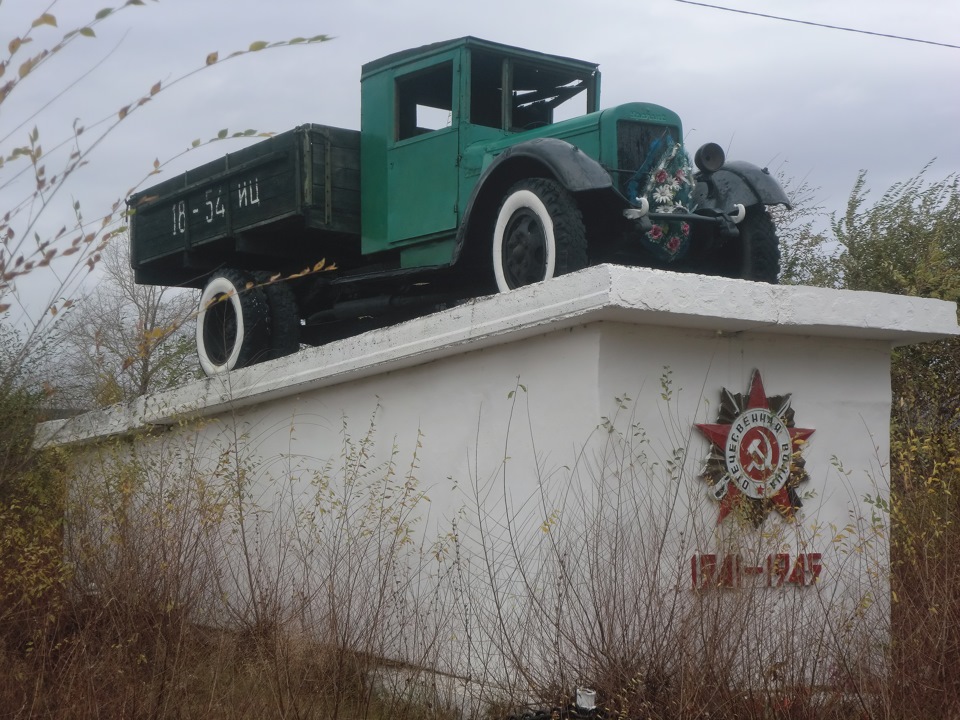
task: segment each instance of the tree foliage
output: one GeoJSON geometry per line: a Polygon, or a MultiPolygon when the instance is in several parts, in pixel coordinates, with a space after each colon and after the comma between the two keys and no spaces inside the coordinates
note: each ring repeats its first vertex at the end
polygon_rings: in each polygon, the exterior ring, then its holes
{"type": "Polygon", "coordinates": [[[805,180],[796,180],[781,172],[776,176],[791,200],[791,207],[776,206],[769,209],[775,223],[780,240],[781,256],[781,271],[780,282],[787,284],[797,284],[832,287],[836,285],[837,269],[835,261],[835,251],[830,244],[823,225],[827,216],[825,208],[818,202],[816,196],[818,189],[805,180]]]}
{"type": "MultiPolygon", "coordinates": [[[[892,535],[891,558],[894,633],[892,655],[898,678],[892,689],[901,717],[943,717],[955,714],[960,702],[960,681],[953,670],[960,661],[960,578],[954,557],[960,538],[960,339],[951,339],[897,348],[893,354],[890,482],[892,491],[890,506],[892,535]]],[[[932,182],[926,178],[929,165],[916,176],[893,185],[877,201],[871,201],[865,173],[859,175],[843,213],[832,218],[827,232],[813,233],[809,225],[785,237],[792,263],[785,265],[785,282],[811,282],[841,288],[937,298],[955,302],[960,301],[960,178],[955,174],[932,182]]]]}
{"type": "MultiPolygon", "coordinates": [[[[783,234],[785,263],[782,282],[796,284],[807,284],[960,301],[960,177],[953,175],[930,182],[927,177],[929,165],[914,177],[892,185],[877,201],[871,201],[866,172],[860,172],[842,214],[831,216],[827,230],[816,229],[815,211],[802,201],[783,234]]],[[[931,428],[956,424],[960,398],[960,344],[954,339],[896,349],[894,357],[894,430],[931,428]]]]}
{"type": "Polygon", "coordinates": [[[843,215],[832,220],[831,229],[841,250],[838,259],[844,287],[854,290],[869,290],[958,301],[960,297],[960,192],[958,176],[952,175],[940,181],[927,182],[924,171],[916,176],[895,184],[875,203],[868,203],[869,192],[866,186],[866,173],[861,173],[854,186],[843,215]]]}
{"type": "Polygon", "coordinates": [[[53,400],[60,406],[67,404],[76,410],[129,401],[146,393],[170,389],[196,376],[197,368],[192,338],[195,321],[196,300],[195,293],[168,287],[136,284],[129,263],[129,246],[119,241],[110,244],[102,254],[101,268],[102,278],[94,290],[75,304],[61,323],[61,350],[54,359],[56,372],[51,374],[49,383],[56,391],[53,400]]]}
{"type": "MultiPolygon", "coordinates": [[[[861,173],[852,191],[843,216],[833,218],[831,228],[839,250],[836,260],[842,287],[853,290],[865,290],[960,301],[960,186],[956,174],[929,183],[925,176],[923,172],[888,189],[877,202],[869,203],[865,174],[861,173]]],[[[936,432],[957,422],[960,403],[960,343],[953,339],[901,348],[894,353],[893,384],[895,394],[894,431],[936,432]]]]}

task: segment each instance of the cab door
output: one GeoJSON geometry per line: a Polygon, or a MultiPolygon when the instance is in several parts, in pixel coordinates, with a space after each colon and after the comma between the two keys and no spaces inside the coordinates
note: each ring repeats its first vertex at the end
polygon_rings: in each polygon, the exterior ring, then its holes
{"type": "Polygon", "coordinates": [[[460,95],[458,91],[460,72],[460,54],[454,51],[435,57],[395,78],[395,110],[394,137],[388,143],[387,162],[387,242],[392,248],[414,244],[418,239],[454,231],[458,223],[458,174],[460,95]]]}

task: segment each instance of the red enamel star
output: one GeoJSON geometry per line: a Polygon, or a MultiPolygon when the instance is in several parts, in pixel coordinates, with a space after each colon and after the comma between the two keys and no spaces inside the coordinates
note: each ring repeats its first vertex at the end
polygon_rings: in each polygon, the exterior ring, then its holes
{"type": "Polygon", "coordinates": [[[767,397],[759,370],[754,370],[747,396],[731,393],[725,389],[721,392],[721,407],[717,423],[694,425],[712,444],[702,477],[713,485],[715,494],[721,502],[718,525],[736,508],[740,509],[758,527],[772,508],[786,518],[791,519],[802,504],[795,488],[807,478],[801,453],[802,447],[813,433],[813,429],[794,427],[794,412],[790,405],[790,395],[767,397]]]}

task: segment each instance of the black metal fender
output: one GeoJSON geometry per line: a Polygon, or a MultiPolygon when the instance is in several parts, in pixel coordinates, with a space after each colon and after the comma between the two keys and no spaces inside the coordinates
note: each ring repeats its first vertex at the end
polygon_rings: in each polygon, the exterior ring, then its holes
{"type": "Polygon", "coordinates": [[[738,203],[748,207],[759,204],[766,205],[783,205],[789,209],[791,204],[783,189],[766,168],[760,168],[750,163],[742,161],[728,161],[718,170],[712,173],[698,173],[691,203],[698,209],[715,209],[722,212],[728,212],[738,203]]]}
{"type": "Polygon", "coordinates": [[[457,262],[472,230],[492,219],[510,187],[519,180],[529,177],[548,177],[557,181],[569,191],[574,193],[613,187],[610,175],[599,163],[572,144],[556,138],[537,138],[511,146],[498,155],[482,173],[474,188],[460,222],[452,264],[457,262]]]}

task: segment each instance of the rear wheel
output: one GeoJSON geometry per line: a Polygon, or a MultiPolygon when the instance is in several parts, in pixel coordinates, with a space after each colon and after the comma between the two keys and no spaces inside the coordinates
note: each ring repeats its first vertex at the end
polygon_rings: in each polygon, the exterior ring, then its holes
{"type": "Polygon", "coordinates": [[[265,297],[268,307],[269,330],[268,355],[265,359],[274,359],[287,356],[298,351],[300,346],[300,315],[295,295],[288,283],[281,281],[270,281],[270,273],[255,273],[254,277],[260,285],[265,297]]]}
{"type": "Polygon", "coordinates": [[[265,294],[261,288],[255,286],[252,276],[242,271],[233,269],[222,269],[210,277],[201,295],[196,334],[199,362],[205,374],[211,376],[227,372],[233,369],[247,366],[266,358],[268,350],[268,306],[265,294]]]}
{"type": "Polygon", "coordinates": [[[493,234],[492,258],[495,278],[499,290],[503,292],[584,268],[587,264],[587,245],[585,229],[581,213],[573,197],[558,183],[550,179],[532,178],[517,182],[508,192],[499,210],[493,234]]]}

